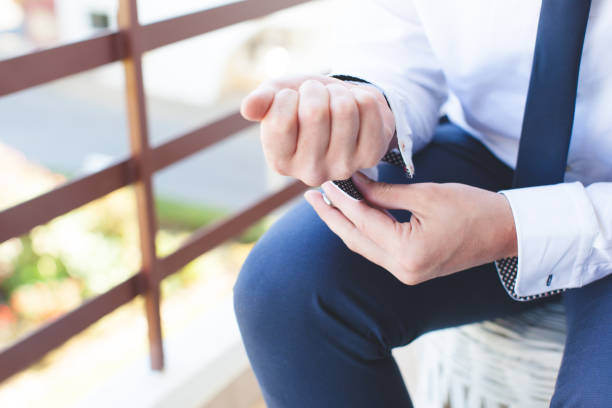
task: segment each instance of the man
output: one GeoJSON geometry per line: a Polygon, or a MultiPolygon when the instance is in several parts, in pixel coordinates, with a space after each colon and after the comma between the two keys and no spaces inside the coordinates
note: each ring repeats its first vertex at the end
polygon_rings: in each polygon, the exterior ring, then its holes
{"type": "Polygon", "coordinates": [[[321,185],[326,197],[313,190],[262,238],[245,264],[235,288],[235,309],[249,357],[269,407],[400,407],[412,405],[390,351],[429,331],[517,313],[547,302],[563,301],[567,312],[568,339],[551,406],[612,407],[612,149],[612,52],[612,2],[601,0],[522,0],[516,1],[382,0],[353,3],[364,18],[342,17],[352,23],[356,46],[342,46],[336,55],[338,78],[313,76],[266,82],[245,99],[241,110],[246,118],[261,122],[261,138],[268,162],[280,173],[297,177],[312,186],[321,185]],[[373,165],[397,145],[407,172],[384,163],[377,167],[378,183],[358,172],[373,165]],[[342,180],[350,177],[365,199],[355,200],[327,180],[342,180]],[[450,122],[439,124],[441,108],[450,122]]]}

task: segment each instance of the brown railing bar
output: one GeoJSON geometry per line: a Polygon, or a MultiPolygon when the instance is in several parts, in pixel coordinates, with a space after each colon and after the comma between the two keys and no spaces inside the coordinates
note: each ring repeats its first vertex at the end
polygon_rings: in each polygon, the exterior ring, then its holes
{"type": "Polygon", "coordinates": [[[229,115],[221,119],[180,136],[153,149],[153,155],[154,169],[157,171],[200,151],[246,128],[253,124],[243,119],[238,112],[229,115]]]}
{"type": "Polygon", "coordinates": [[[173,18],[142,26],[144,44],[144,50],[151,50],[235,24],[252,19],[262,17],[274,12],[300,4],[308,2],[309,0],[246,0],[217,7],[186,15],[173,18]]]}
{"type": "Polygon", "coordinates": [[[195,232],[178,250],[171,254],[160,260],[162,279],[174,273],[191,261],[199,256],[247,228],[262,217],[298,195],[307,189],[307,186],[297,180],[288,186],[275,193],[269,195],[249,208],[232,217],[217,224],[211,227],[204,227],[195,232]]]}
{"type": "Polygon", "coordinates": [[[57,217],[112,192],[117,189],[127,185],[134,181],[135,175],[133,171],[133,159],[126,159],[103,170],[71,181],[39,196],[7,209],[0,212],[0,243],[28,232],[34,227],[45,223],[57,217]]]}
{"type": "Polygon", "coordinates": [[[112,32],[93,38],[35,52],[0,61],[0,96],[2,96],[78,73],[120,60],[126,56],[124,47],[122,47],[121,34],[117,32],[112,32]]]}
{"type": "Polygon", "coordinates": [[[123,60],[124,65],[128,120],[131,151],[139,176],[134,185],[136,198],[140,241],[142,271],[146,282],[145,299],[145,310],[147,319],[151,367],[156,370],[163,370],[164,360],[160,312],[160,280],[157,268],[158,263],[155,240],[157,232],[157,223],[153,196],[152,177],[153,170],[152,153],[149,143],[146,105],[142,67],[142,39],[138,21],[137,0],[119,0],[118,23],[125,36],[126,45],[129,51],[129,57],[123,60]]]}
{"type": "MultiPolygon", "coordinates": [[[[4,96],[12,93],[96,68],[126,58],[129,51],[126,47],[124,33],[120,32],[111,32],[93,38],[67,44],[0,61],[0,96],[4,96]]],[[[190,14],[169,19],[139,27],[143,32],[141,52],[144,52],[237,23],[264,16],[277,11],[307,2],[310,0],[246,0],[190,14]]]]}
{"type": "Polygon", "coordinates": [[[48,352],[56,348],[97,321],[133,299],[142,292],[141,276],[140,272],[106,292],[86,302],[76,309],[63,315],[57,319],[38,329],[0,352],[0,383],[9,377],[26,368],[40,359],[48,352]]]}

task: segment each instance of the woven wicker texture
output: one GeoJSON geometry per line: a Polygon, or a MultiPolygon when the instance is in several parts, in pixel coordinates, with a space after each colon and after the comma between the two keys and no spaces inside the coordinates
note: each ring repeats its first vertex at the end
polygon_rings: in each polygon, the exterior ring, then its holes
{"type": "Polygon", "coordinates": [[[403,350],[395,354],[408,384],[415,406],[431,408],[450,408],[547,407],[552,396],[557,373],[560,366],[566,334],[565,314],[562,305],[557,303],[542,306],[519,315],[430,333],[408,348],[408,356],[403,350]]]}

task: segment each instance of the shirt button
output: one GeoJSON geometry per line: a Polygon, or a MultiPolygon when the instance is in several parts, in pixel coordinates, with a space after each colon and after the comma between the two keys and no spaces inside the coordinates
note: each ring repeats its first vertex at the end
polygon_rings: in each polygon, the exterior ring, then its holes
{"type": "Polygon", "coordinates": [[[572,170],[572,168],[569,164],[565,166],[567,167],[564,169],[568,172],[572,170]]]}

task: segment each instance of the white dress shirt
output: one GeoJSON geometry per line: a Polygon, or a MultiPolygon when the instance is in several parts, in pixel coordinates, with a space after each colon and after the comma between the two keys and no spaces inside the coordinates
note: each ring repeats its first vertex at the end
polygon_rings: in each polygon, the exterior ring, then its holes
{"type": "MultiPolygon", "coordinates": [[[[398,138],[404,160],[413,170],[411,155],[430,142],[442,109],[452,121],[476,137],[496,156],[511,167],[515,166],[531,69],[541,2],[533,0],[496,1],[486,0],[375,0],[347,2],[334,56],[333,72],[364,78],[385,91],[395,117],[398,138]]],[[[580,287],[612,273],[612,0],[592,0],[580,69],[574,125],[564,183],[553,185],[503,191],[512,208],[516,225],[518,245],[518,269],[515,290],[517,296],[531,296],[559,289],[580,287]]]]}

